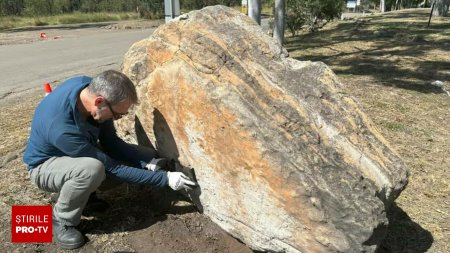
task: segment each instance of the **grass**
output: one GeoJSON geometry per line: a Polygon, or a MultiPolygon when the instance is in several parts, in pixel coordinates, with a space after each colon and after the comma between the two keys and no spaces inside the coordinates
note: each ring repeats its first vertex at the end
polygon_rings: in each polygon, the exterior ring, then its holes
{"type": "Polygon", "coordinates": [[[387,129],[391,131],[400,131],[404,129],[404,126],[403,125],[396,122],[385,122],[381,123],[382,126],[387,129]]]}
{"type": "Polygon", "coordinates": [[[16,16],[0,17],[0,30],[4,29],[19,28],[17,27],[35,26],[54,25],[63,24],[86,23],[127,20],[132,19],[137,19],[138,17],[137,13],[113,13],[109,12],[87,13],[76,12],[71,14],[64,14],[52,16],[28,17],[20,17],[16,16]]]}

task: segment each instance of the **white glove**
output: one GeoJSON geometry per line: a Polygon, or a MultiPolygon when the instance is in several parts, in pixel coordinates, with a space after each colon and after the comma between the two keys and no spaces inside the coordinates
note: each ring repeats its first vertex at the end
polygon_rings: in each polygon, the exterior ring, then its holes
{"type": "Polygon", "coordinates": [[[174,190],[177,191],[183,189],[187,190],[191,190],[193,189],[192,187],[196,186],[196,183],[192,181],[185,175],[181,172],[167,172],[168,181],[168,185],[174,190]]]}
{"type": "Polygon", "coordinates": [[[147,169],[152,171],[156,171],[165,167],[168,161],[166,158],[154,158],[144,167],[147,169]]]}

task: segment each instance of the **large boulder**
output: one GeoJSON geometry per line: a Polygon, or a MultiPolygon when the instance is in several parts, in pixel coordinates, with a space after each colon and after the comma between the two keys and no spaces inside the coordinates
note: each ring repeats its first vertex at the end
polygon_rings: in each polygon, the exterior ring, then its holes
{"type": "Polygon", "coordinates": [[[150,38],[135,43],[124,56],[123,71],[136,83],[140,101],[133,116],[118,122],[118,132],[140,144],[149,144],[149,140],[155,144],[160,155],[174,159],[184,166],[194,168],[200,187],[200,200],[204,213],[224,229],[254,249],[281,252],[372,252],[384,236],[387,223],[386,210],[406,185],[408,173],[404,164],[352,98],[340,92],[342,86],[333,72],[322,62],[303,62],[288,58],[286,51],[271,38],[264,34],[261,28],[249,18],[232,9],[220,5],[191,12],[157,29],[150,38]]]}

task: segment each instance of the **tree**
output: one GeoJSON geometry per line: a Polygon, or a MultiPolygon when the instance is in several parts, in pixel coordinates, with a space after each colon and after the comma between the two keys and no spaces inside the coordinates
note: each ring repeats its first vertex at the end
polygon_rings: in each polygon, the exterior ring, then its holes
{"type": "Polygon", "coordinates": [[[252,18],[254,20],[260,25],[261,23],[261,0],[249,0],[248,3],[248,16],[252,18]]]}
{"type": "Polygon", "coordinates": [[[0,16],[15,15],[22,15],[24,8],[24,1],[22,0],[0,0],[0,16]]]}
{"type": "Polygon", "coordinates": [[[450,4],[450,0],[434,0],[434,7],[432,15],[435,16],[441,16],[443,17],[448,15],[448,12],[450,4]]]}
{"type": "Polygon", "coordinates": [[[294,35],[295,37],[296,31],[300,30],[307,21],[310,12],[308,10],[306,1],[302,0],[285,0],[287,1],[286,5],[286,25],[287,27],[290,31],[293,37],[294,35]]]}
{"type": "Polygon", "coordinates": [[[50,0],[25,0],[25,11],[27,15],[32,16],[40,16],[51,15],[55,14],[55,6],[54,1],[50,0]]]}
{"type": "Polygon", "coordinates": [[[293,36],[299,30],[304,27],[308,28],[310,31],[314,31],[317,29],[317,25],[318,21],[323,20],[330,20],[341,15],[341,13],[345,6],[345,1],[327,0],[287,0],[287,13],[286,24],[293,36]]]}
{"type": "Polygon", "coordinates": [[[281,46],[283,44],[284,38],[285,17],[286,15],[286,0],[275,0],[274,13],[274,27],[273,36],[278,42],[281,46]]]}
{"type": "MultiPolygon", "coordinates": [[[[429,4],[430,1],[432,2],[433,0],[381,0],[385,2],[385,10],[399,10],[403,8],[410,8],[423,7],[427,7],[431,6],[429,4]]],[[[381,3],[380,6],[381,8],[381,3]]]]}

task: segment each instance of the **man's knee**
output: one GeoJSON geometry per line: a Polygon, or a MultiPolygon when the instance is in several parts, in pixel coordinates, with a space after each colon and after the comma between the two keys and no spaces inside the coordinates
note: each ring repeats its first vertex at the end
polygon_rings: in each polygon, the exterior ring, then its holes
{"type": "Polygon", "coordinates": [[[85,157],[82,162],[83,166],[81,176],[88,180],[92,182],[96,182],[99,184],[104,180],[106,176],[105,173],[105,168],[102,162],[94,158],[85,157]]]}

